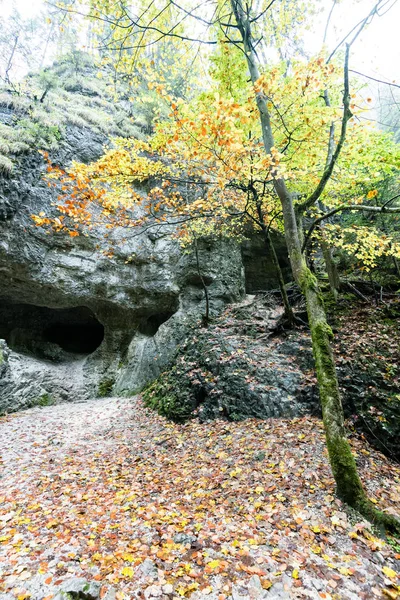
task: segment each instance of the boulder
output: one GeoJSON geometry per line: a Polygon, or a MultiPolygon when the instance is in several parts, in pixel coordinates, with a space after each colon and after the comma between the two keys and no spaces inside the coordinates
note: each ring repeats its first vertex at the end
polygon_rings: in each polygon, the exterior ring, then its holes
{"type": "MultiPolygon", "coordinates": [[[[263,418],[278,417],[289,417],[319,412],[318,396],[313,375],[313,359],[310,339],[307,331],[293,331],[275,336],[284,310],[272,296],[248,296],[241,303],[228,307],[206,328],[193,325],[178,350],[172,365],[153,382],[143,393],[145,404],[166,417],[181,423],[195,415],[204,420],[224,417],[230,420],[239,420],[251,417],[263,418]]],[[[255,456],[255,460],[262,460],[262,456],[255,456]]]]}

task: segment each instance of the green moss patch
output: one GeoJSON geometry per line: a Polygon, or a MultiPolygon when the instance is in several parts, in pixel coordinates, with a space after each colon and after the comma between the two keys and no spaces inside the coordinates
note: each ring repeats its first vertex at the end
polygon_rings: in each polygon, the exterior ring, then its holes
{"type": "Polygon", "coordinates": [[[29,407],[44,407],[51,406],[55,404],[55,400],[54,399],[50,394],[46,392],[36,398],[32,399],[29,403],[29,407]]]}
{"type": "Polygon", "coordinates": [[[184,422],[192,417],[197,404],[188,379],[185,378],[175,365],[168,371],[161,374],[157,380],[146,387],[142,394],[145,406],[149,407],[168,419],[178,423],[184,422]]]}
{"type": "Polygon", "coordinates": [[[112,389],[115,383],[115,379],[114,377],[110,377],[108,378],[104,378],[104,379],[100,381],[98,388],[97,395],[100,397],[106,397],[111,395],[112,389]]]}

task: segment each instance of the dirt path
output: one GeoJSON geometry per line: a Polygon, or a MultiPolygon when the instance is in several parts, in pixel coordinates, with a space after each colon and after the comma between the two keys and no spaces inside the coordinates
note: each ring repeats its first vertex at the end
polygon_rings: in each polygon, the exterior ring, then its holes
{"type": "MultiPolygon", "coordinates": [[[[183,426],[171,424],[143,408],[140,400],[115,398],[32,409],[0,419],[0,599],[43,600],[70,598],[118,600],[133,598],[207,598],[216,600],[254,598],[297,598],[358,600],[383,597],[396,598],[400,550],[378,540],[354,517],[349,516],[334,495],[333,481],[327,462],[320,421],[313,419],[199,423],[195,420],[183,426]]],[[[394,512],[400,508],[400,468],[358,440],[352,442],[369,495],[381,507],[394,512]]]]}

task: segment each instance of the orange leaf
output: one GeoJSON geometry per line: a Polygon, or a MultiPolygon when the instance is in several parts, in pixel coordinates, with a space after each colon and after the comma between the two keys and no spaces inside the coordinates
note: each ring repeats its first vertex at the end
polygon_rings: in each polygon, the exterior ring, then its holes
{"type": "Polygon", "coordinates": [[[239,564],[239,565],[241,569],[242,570],[249,574],[253,574],[255,575],[262,576],[266,574],[266,572],[256,566],[248,566],[242,563],[239,564]]]}

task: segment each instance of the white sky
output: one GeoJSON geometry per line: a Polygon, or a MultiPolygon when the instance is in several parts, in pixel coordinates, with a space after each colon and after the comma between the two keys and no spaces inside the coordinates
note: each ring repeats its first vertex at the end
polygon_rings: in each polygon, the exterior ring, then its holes
{"type": "MultiPolygon", "coordinates": [[[[351,59],[351,68],[375,77],[400,83],[400,35],[399,31],[400,19],[400,0],[389,0],[387,13],[381,17],[375,17],[372,23],[359,38],[353,48],[351,59]]],[[[334,10],[328,40],[329,48],[333,47],[359,20],[365,16],[376,0],[340,0],[334,10]]],[[[4,17],[15,4],[24,17],[32,17],[38,14],[44,4],[44,0],[0,0],[1,11],[4,17]]],[[[320,19],[316,20],[314,31],[307,35],[306,44],[310,49],[317,51],[321,45],[327,14],[332,4],[330,0],[320,0],[322,8],[320,19]]]]}
{"type": "MultiPolygon", "coordinates": [[[[363,32],[352,47],[350,67],[363,73],[390,81],[395,80],[400,83],[400,35],[399,31],[400,19],[400,0],[393,0],[386,6],[389,10],[380,17],[375,16],[372,22],[363,32]]],[[[368,14],[369,10],[376,4],[376,0],[343,0],[334,8],[328,38],[328,46],[333,49],[349,30],[368,14]]],[[[312,36],[320,45],[323,35],[328,12],[326,8],[321,29],[312,36]]],[[[326,0],[322,0],[323,6],[330,8],[332,3],[326,0]]]]}

